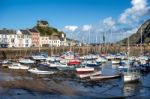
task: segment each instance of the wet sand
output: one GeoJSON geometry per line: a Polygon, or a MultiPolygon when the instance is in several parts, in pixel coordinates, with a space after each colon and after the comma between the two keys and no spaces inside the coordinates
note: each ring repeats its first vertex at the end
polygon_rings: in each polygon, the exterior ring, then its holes
{"type": "MultiPolygon", "coordinates": [[[[49,99],[49,97],[57,99],[58,98],[69,99],[71,98],[76,99],[80,99],[103,98],[117,98],[121,98],[125,97],[130,99],[131,98],[146,97],[146,98],[150,97],[150,92],[149,88],[150,88],[149,84],[150,78],[150,74],[144,75],[142,78],[140,83],[134,84],[129,84],[123,85],[123,84],[120,79],[114,79],[106,81],[96,82],[89,82],[85,80],[80,80],[76,78],[74,72],[64,71],[65,72],[60,72],[54,75],[44,76],[38,76],[30,73],[26,71],[18,70],[9,70],[8,68],[4,68],[0,67],[0,98],[5,99],[10,99],[11,96],[18,97],[13,99],[20,99],[21,97],[28,98],[37,98],[42,97],[39,99],[44,98],[49,99]]],[[[113,68],[109,66],[105,66],[105,69],[103,70],[105,73],[109,72],[113,72],[115,71],[109,68],[113,68]]]]}

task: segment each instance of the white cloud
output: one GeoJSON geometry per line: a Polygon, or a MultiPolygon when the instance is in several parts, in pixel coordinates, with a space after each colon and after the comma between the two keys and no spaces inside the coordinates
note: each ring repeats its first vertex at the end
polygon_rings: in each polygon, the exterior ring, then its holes
{"type": "Polygon", "coordinates": [[[91,25],[83,25],[82,31],[88,31],[93,27],[91,25]]]}
{"type": "Polygon", "coordinates": [[[76,30],[77,28],[78,30],[78,26],[72,25],[67,25],[69,26],[65,26],[65,30],[69,31],[73,31],[72,32],[76,30]]]}
{"type": "Polygon", "coordinates": [[[103,21],[103,24],[106,26],[112,27],[111,26],[115,25],[115,21],[111,18],[113,17],[107,17],[109,18],[105,18],[103,21]]]}
{"type": "Polygon", "coordinates": [[[127,24],[138,21],[140,17],[144,16],[144,15],[148,14],[149,10],[149,9],[148,5],[147,0],[133,0],[131,1],[132,7],[125,10],[121,15],[119,19],[119,22],[125,24],[127,24]]]}

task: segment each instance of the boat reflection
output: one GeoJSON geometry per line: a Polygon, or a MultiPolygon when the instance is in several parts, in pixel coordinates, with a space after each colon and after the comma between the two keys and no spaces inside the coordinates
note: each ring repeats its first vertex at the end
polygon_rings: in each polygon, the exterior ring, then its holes
{"type": "Polygon", "coordinates": [[[123,95],[126,96],[133,96],[137,94],[139,87],[138,89],[138,84],[140,83],[125,83],[123,86],[123,95]]]}

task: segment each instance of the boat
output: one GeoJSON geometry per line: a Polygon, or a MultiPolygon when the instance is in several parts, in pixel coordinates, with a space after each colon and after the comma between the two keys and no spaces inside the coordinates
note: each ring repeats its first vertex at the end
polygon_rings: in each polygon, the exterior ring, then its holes
{"type": "Polygon", "coordinates": [[[66,64],[69,65],[80,65],[81,63],[79,60],[75,59],[71,60],[66,64]]]}
{"type": "Polygon", "coordinates": [[[101,75],[103,73],[100,71],[95,71],[91,73],[81,74],[77,74],[77,78],[78,77],[82,79],[83,78],[87,78],[91,76],[101,75]]]}
{"type": "Polygon", "coordinates": [[[55,63],[51,63],[50,62],[49,67],[59,67],[60,65],[60,63],[58,62],[53,62],[55,63]]]}
{"type": "Polygon", "coordinates": [[[110,63],[115,64],[119,64],[120,62],[120,60],[114,59],[110,61],[112,62],[110,63]]]}
{"type": "Polygon", "coordinates": [[[126,71],[128,72],[124,72],[124,78],[123,76],[124,83],[137,82],[138,82],[140,78],[140,74],[138,70],[134,68],[131,69],[130,67],[130,70],[126,71]]]}
{"type": "Polygon", "coordinates": [[[33,54],[32,59],[37,60],[46,60],[46,57],[41,55],[34,55],[33,54]]]}
{"type": "Polygon", "coordinates": [[[30,59],[20,59],[19,62],[25,64],[32,64],[36,62],[30,59]]]}
{"type": "Polygon", "coordinates": [[[50,74],[54,74],[56,72],[52,71],[48,71],[40,70],[36,68],[32,68],[28,70],[30,72],[34,74],[43,74],[41,75],[50,74]]]}
{"type": "Polygon", "coordinates": [[[120,74],[117,74],[113,75],[104,75],[94,76],[90,76],[90,80],[104,80],[109,79],[120,78],[122,76],[120,74]]]}
{"type": "Polygon", "coordinates": [[[87,60],[89,61],[84,61],[82,64],[89,67],[97,67],[101,65],[101,63],[98,63],[94,60],[87,60]]]}
{"type": "Polygon", "coordinates": [[[75,70],[75,66],[69,66],[66,64],[60,63],[59,66],[55,67],[59,70],[75,70]]]}
{"type": "Polygon", "coordinates": [[[76,72],[79,74],[83,74],[90,73],[94,72],[94,68],[92,67],[87,67],[86,66],[82,67],[76,68],[76,72]]]}
{"type": "Polygon", "coordinates": [[[9,65],[13,63],[9,60],[7,58],[5,61],[4,59],[1,63],[2,67],[4,67],[8,68],[9,65]]]}
{"type": "Polygon", "coordinates": [[[9,66],[7,67],[10,69],[24,69],[25,70],[29,69],[29,66],[23,65],[19,63],[13,63],[9,66]]]}
{"type": "MultiPolygon", "coordinates": [[[[139,71],[135,68],[131,67],[130,65],[129,58],[127,64],[128,69],[127,67],[127,73],[126,71],[122,73],[125,75],[123,75],[123,79],[124,83],[128,83],[132,82],[139,81],[140,77],[140,75],[139,71]]],[[[130,49],[129,46],[129,36],[128,38],[128,54],[127,52],[128,58],[130,53],[129,52],[130,52],[129,49],[130,49]]]]}
{"type": "Polygon", "coordinates": [[[101,63],[106,63],[107,61],[108,60],[102,57],[98,57],[96,60],[96,62],[101,63]]]}

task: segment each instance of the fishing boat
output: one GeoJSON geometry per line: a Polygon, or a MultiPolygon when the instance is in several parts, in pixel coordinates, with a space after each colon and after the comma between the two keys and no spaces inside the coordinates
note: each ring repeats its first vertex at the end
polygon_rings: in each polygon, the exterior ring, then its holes
{"type": "Polygon", "coordinates": [[[136,73],[131,72],[133,73],[128,73],[124,75],[124,82],[127,83],[134,82],[138,82],[140,78],[140,76],[135,72],[136,73]]]}
{"type": "Polygon", "coordinates": [[[25,70],[29,69],[29,66],[23,65],[19,63],[13,63],[9,66],[7,67],[10,69],[24,69],[25,70]]]}
{"type": "MultiPolygon", "coordinates": [[[[129,59],[128,60],[127,65],[128,69],[127,67],[127,72],[122,73],[125,75],[123,75],[123,79],[124,83],[128,83],[132,82],[139,81],[140,77],[140,75],[139,71],[135,68],[131,68],[129,61],[129,59]]],[[[128,52],[127,54],[129,58],[129,56],[130,52],[129,48],[130,50],[129,45],[129,36],[128,38],[128,52]]]]}
{"type": "Polygon", "coordinates": [[[120,74],[116,74],[114,75],[104,75],[94,76],[90,76],[90,79],[93,80],[102,80],[111,79],[120,78],[122,76],[120,74]]]}
{"type": "Polygon", "coordinates": [[[48,71],[40,70],[36,68],[32,68],[28,70],[30,72],[34,74],[39,74],[43,75],[48,74],[54,74],[56,72],[52,71],[48,71]]]}

